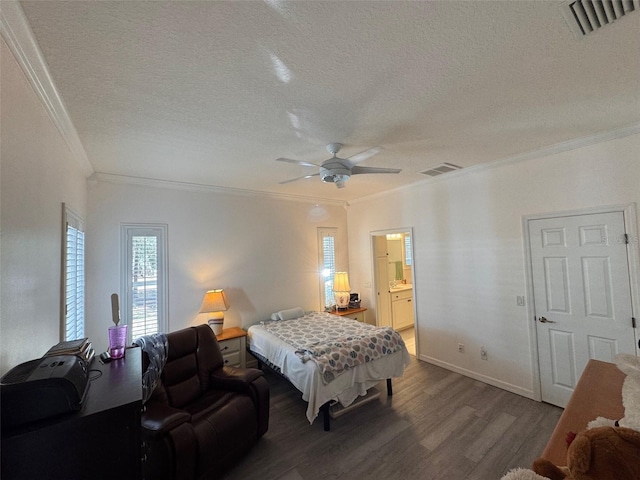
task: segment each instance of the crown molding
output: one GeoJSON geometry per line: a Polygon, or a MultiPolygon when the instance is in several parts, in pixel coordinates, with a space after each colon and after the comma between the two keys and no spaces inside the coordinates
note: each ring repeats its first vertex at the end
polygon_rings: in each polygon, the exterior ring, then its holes
{"type": "Polygon", "coordinates": [[[383,197],[390,194],[418,186],[438,182],[447,181],[457,177],[524,161],[531,160],[569,151],[633,135],[640,134],[640,122],[613,130],[570,140],[539,149],[496,160],[488,163],[479,164],[432,178],[425,179],[389,190],[358,198],[348,202],[349,205],[368,201],[383,197]]]}
{"type": "Polygon", "coordinates": [[[33,89],[39,98],[50,118],[67,144],[74,159],[87,178],[94,172],[77,132],[60,95],[54,83],[45,60],[21,7],[17,0],[2,0],[0,8],[0,31],[1,35],[9,47],[33,89]]]}
{"type": "Polygon", "coordinates": [[[195,192],[213,193],[229,195],[235,195],[249,197],[260,197],[269,199],[291,201],[301,203],[307,203],[318,204],[342,207],[346,207],[347,201],[284,194],[226,187],[192,183],[163,180],[129,176],[100,173],[95,173],[88,178],[90,183],[96,183],[100,182],[105,183],[133,185],[155,188],[183,190],[195,192]]]}

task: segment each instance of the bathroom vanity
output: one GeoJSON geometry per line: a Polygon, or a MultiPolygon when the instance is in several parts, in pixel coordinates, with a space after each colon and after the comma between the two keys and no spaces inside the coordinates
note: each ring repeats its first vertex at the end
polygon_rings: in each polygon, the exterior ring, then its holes
{"type": "Polygon", "coordinates": [[[414,326],[413,290],[411,285],[401,284],[394,287],[390,288],[389,293],[391,301],[392,327],[396,330],[400,330],[414,326]]]}

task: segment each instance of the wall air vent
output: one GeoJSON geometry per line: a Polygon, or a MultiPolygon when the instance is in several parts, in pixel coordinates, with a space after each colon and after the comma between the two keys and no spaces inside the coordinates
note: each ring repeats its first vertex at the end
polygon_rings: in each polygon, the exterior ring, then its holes
{"type": "Polygon", "coordinates": [[[443,163],[441,164],[421,172],[419,173],[426,175],[434,177],[443,174],[448,173],[452,171],[461,169],[462,167],[448,163],[443,163]]]}
{"type": "Polygon", "coordinates": [[[565,19],[570,28],[576,37],[582,37],[591,33],[633,12],[640,11],[640,0],[570,0],[562,4],[562,12],[565,19]]]}

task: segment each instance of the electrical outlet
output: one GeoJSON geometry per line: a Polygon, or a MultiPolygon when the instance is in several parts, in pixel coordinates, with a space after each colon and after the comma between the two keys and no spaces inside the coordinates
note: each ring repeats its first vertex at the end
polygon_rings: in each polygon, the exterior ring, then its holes
{"type": "Polygon", "coordinates": [[[525,297],[523,296],[517,296],[517,306],[525,306],[525,297]]]}
{"type": "Polygon", "coordinates": [[[484,346],[481,346],[480,349],[480,358],[483,360],[488,360],[487,352],[484,346]]]}
{"type": "Polygon", "coordinates": [[[458,343],[458,352],[460,353],[464,353],[464,351],[465,347],[463,343],[458,343]]]}

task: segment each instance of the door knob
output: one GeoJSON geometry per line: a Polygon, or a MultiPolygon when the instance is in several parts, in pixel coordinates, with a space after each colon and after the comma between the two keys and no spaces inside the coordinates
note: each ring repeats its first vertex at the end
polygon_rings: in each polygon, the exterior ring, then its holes
{"type": "Polygon", "coordinates": [[[539,318],[540,323],[556,323],[555,321],[551,321],[542,316],[539,318]]]}

